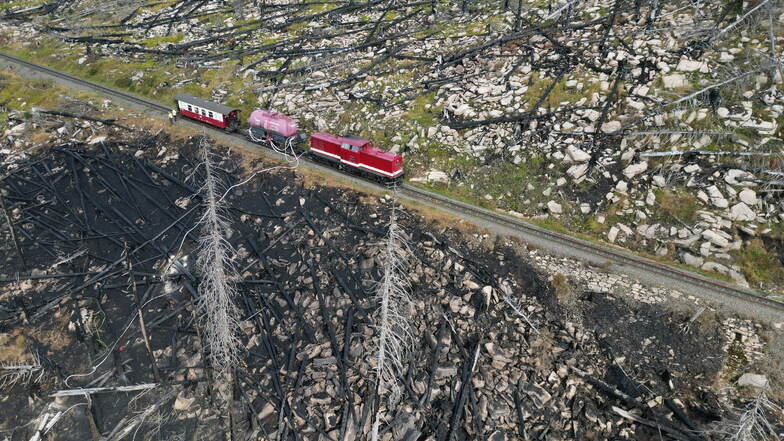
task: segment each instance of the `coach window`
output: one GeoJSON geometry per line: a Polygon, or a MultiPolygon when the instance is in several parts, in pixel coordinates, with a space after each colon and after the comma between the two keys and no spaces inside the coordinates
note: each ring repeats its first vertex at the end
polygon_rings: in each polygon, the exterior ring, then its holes
{"type": "Polygon", "coordinates": [[[209,114],[209,118],[213,118],[213,112],[210,111],[209,114]]]}
{"type": "Polygon", "coordinates": [[[201,111],[201,115],[204,116],[206,116],[206,112],[203,108],[201,111]]]}
{"type": "Polygon", "coordinates": [[[187,105],[189,113],[190,112],[194,111],[193,110],[191,105],[187,105]]]}

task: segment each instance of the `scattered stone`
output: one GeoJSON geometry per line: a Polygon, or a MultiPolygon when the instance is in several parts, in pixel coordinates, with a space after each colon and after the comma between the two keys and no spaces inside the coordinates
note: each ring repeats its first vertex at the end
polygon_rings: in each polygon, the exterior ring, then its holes
{"type": "Polygon", "coordinates": [[[755,191],[750,189],[742,189],[738,195],[739,200],[747,205],[751,206],[755,206],[757,203],[757,196],[755,191]]]}
{"type": "Polygon", "coordinates": [[[590,160],[590,154],[572,145],[567,147],[566,152],[568,156],[572,161],[577,162],[585,162],[590,160]]]}
{"type": "Polygon", "coordinates": [[[632,179],[634,177],[647,170],[648,166],[647,162],[643,161],[638,163],[632,164],[626,167],[623,171],[624,176],[628,179],[632,179]]]}
{"type": "Polygon", "coordinates": [[[588,170],[588,164],[582,163],[584,164],[577,164],[570,167],[567,171],[567,175],[571,177],[575,180],[577,180],[585,176],[588,170]]]}
{"type": "Polygon", "coordinates": [[[684,264],[694,267],[699,268],[703,265],[704,261],[702,257],[694,255],[688,252],[683,252],[681,258],[684,264]]]}
{"type": "Polygon", "coordinates": [[[721,248],[727,247],[729,245],[729,241],[717,232],[713,230],[704,230],[701,236],[711,243],[721,248]]]}
{"type": "Polygon", "coordinates": [[[189,396],[184,389],[178,394],[173,407],[176,410],[181,410],[179,411],[188,410],[191,406],[196,401],[196,397],[189,396]]]}
{"type": "Polygon", "coordinates": [[[619,131],[622,127],[622,125],[620,121],[611,121],[604,123],[601,127],[601,131],[605,133],[610,133],[619,131]]]}
{"type": "Polygon", "coordinates": [[[436,183],[445,184],[449,182],[449,176],[445,172],[438,170],[432,169],[427,171],[424,177],[412,178],[411,181],[416,182],[432,183],[436,183]]]}
{"type": "Polygon", "coordinates": [[[702,270],[714,272],[721,274],[727,275],[729,272],[729,268],[726,266],[716,262],[705,262],[701,267],[702,270]]]}
{"type": "Polygon", "coordinates": [[[673,74],[662,77],[664,88],[669,89],[675,89],[682,88],[688,85],[688,82],[685,76],[681,74],[673,74]]]}
{"type": "Polygon", "coordinates": [[[756,215],[754,211],[750,209],[748,205],[743,202],[741,202],[731,207],[730,212],[730,219],[738,221],[751,221],[755,219],[756,215]]]}
{"type": "Polygon", "coordinates": [[[737,381],[737,386],[744,386],[765,389],[768,387],[769,383],[767,377],[764,375],[749,373],[744,373],[737,381]]]}
{"type": "Polygon", "coordinates": [[[558,215],[563,213],[563,209],[562,205],[552,200],[547,203],[547,207],[548,211],[552,214],[558,215]]]}
{"type": "Polygon", "coordinates": [[[619,230],[616,226],[612,226],[614,227],[611,227],[608,233],[608,240],[610,243],[614,243],[616,239],[619,232],[619,230]]]}
{"type": "Polygon", "coordinates": [[[714,185],[707,188],[708,196],[709,194],[711,204],[712,204],[718,208],[728,208],[729,203],[718,188],[714,185]]]}
{"type": "Polygon", "coordinates": [[[705,64],[704,62],[682,58],[675,69],[682,72],[695,72],[701,70],[705,64]]]}

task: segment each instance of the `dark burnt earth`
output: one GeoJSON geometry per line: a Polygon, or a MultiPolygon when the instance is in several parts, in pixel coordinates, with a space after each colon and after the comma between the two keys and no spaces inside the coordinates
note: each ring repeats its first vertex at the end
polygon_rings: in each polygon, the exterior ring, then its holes
{"type": "MultiPolygon", "coordinates": [[[[240,297],[235,300],[243,315],[240,332],[245,351],[236,370],[230,411],[214,394],[194,302],[200,274],[193,264],[200,198],[196,196],[203,171],[194,152],[200,140],[193,138],[177,150],[169,137],[136,134],[132,140],[63,144],[0,171],[0,186],[19,248],[3,225],[0,270],[0,330],[4,364],[40,361],[42,375],[33,381],[19,381],[0,390],[0,429],[12,440],[31,439],[42,421],[61,418],[47,436],[57,440],[107,439],[191,440],[226,439],[229,425],[235,439],[355,440],[367,438],[375,408],[372,341],[375,308],[369,282],[379,279],[379,254],[392,201],[340,188],[306,184],[291,169],[263,173],[229,195],[240,297]],[[63,398],[49,397],[54,391],[84,387],[116,387],[155,383],[144,392],[111,391],[63,398]],[[142,311],[152,352],[147,351],[136,312],[142,311]]],[[[685,330],[681,327],[690,317],[655,305],[638,305],[606,293],[593,292],[556,296],[556,289],[521,257],[520,244],[494,241],[410,213],[400,217],[415,254],[410,274],[417,306],[412,313],[417,342],[400,378],[405,386],[403,399],[395,406],[381,405],[387,418],[382,439],[407,440],[609,440],[710,439],[703,431],[725,414],[712,388],[726,361],[722,348],[727,346],[717,320],[705,319],[685,330]],[[637,415],[637,421],[620,416],[614,407],[637,415]]],[[[240,181],[244,172],[237,157],[220,163],[227,186],[240,181]]]]}

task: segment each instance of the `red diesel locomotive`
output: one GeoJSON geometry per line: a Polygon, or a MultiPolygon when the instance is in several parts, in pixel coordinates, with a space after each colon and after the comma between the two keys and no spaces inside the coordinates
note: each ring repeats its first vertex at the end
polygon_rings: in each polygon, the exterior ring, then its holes
{"type": "MultiPolygon", "coordinates": [[[[253,142],[269,146],[279,150],[303,152],[314,158],[327,162],[341,169],[351,171],[364,176],[387,182],[394,182],[402,179],[404,173],[402,156],[374,148],[371,140],[352,136],[338,136],[321,132],[310,135],[309,147],[304,144],[308,137],[304,134],[300,134],[296,122],[291,118],[278,112],[256,109],[249,116],[247,137],[253,142]]],[[[178,114],[229,131],[237,131],[239,127],[239,110],[184,94],[176,95],[178,114]]]]}

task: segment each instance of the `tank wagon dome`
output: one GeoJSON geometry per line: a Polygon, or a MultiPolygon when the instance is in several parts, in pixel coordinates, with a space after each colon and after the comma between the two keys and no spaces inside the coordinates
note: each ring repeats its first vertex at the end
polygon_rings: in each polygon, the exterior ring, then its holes
{"type": "Polygon", "coordinates": [[[297,123],[291,118],[280,113],[267,110],[255,109],[249,117],[248,122],[251,127],[258,128],[279,134],[285,137],[295,136],[298,130],[297,123]]]}
{"type": "Polygon", "coordinates": [[[238,109],[221,104],[202,99],[191,95],[181,93],[176,95],[175,99],[180,102],[183,102],[187,104],[191,104],[207,110],[221,114],[226,115],[238,109]]]}

